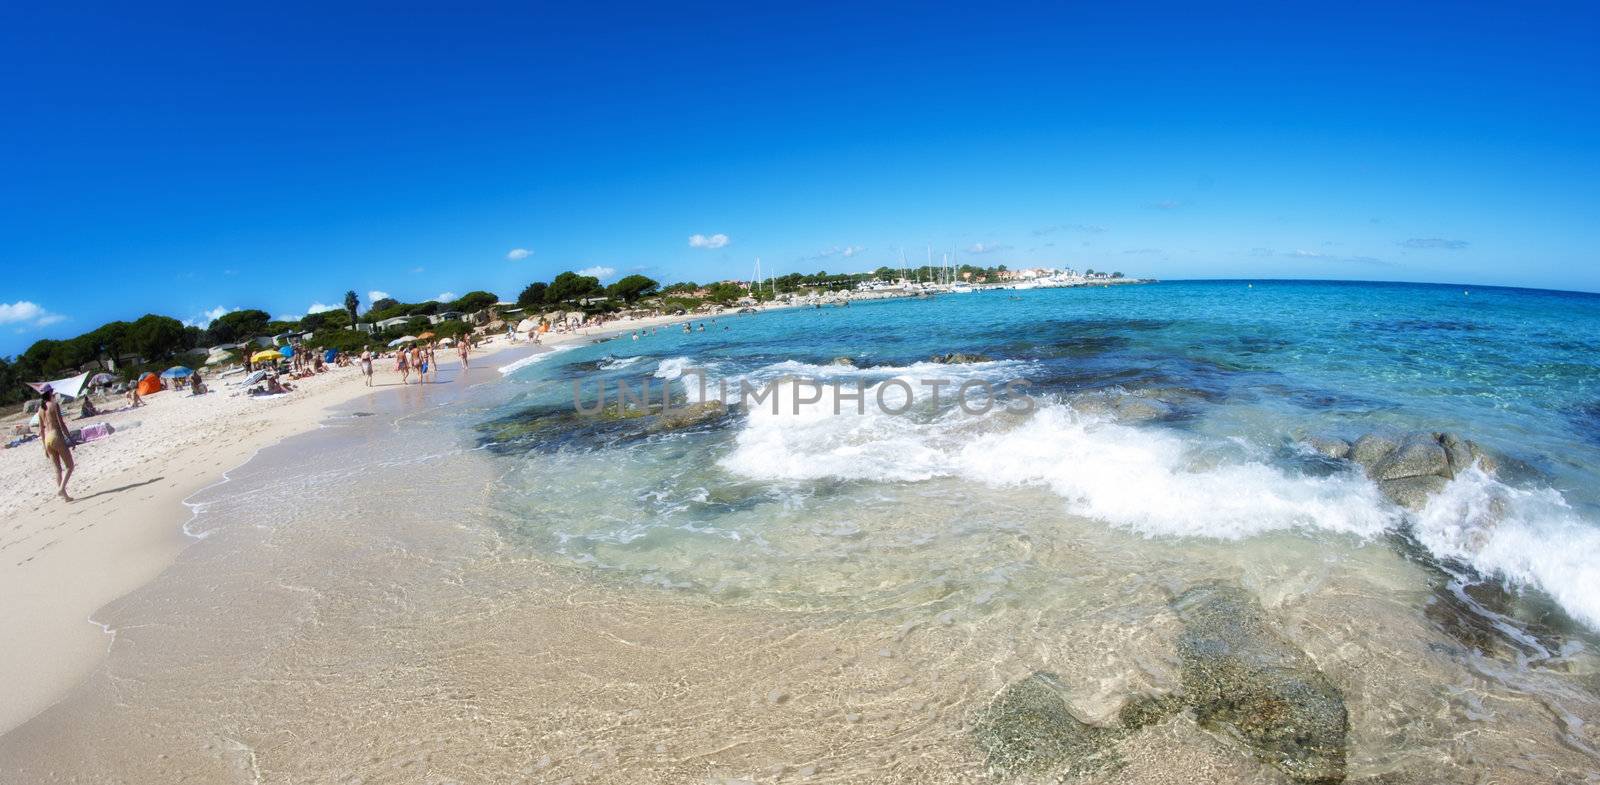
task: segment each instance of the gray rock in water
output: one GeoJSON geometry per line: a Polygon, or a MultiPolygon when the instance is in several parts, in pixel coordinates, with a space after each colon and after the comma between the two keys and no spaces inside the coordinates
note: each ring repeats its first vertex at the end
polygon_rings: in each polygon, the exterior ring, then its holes
{"type": "Polygon", "coordinates": [[[1419,511],[1425,507],[1429,497],[1443,490],[1448,485],[1449,479],[1436,475],[1405,477],[1381,481],[1377,484],[1385,496],[1395,503],[1413,511],[1419,511]]]}
{"type": "Polygon", "coordinates": [[[1186,591],[1171,604],[1185,627],[1178,643],[1184,698],[1203,725],[1225,727],[1254,750],[1257,756],[1302,783],[1338,783],[1344,780],[1348,717],[1341,694],[1302,651],[1270,628],[1259,605],[1240,588],[1210,585],[1186,591]]]}
{"type": "Polygon", "coordinates": [[[1071,407],[1080,414],[1092,417],[1103,418],[1110,418],[1116,415],[1115,402],[1106,395],[1097,393],[1078,397],[1071,402],[1071,407]]]}
{"type": "Polygon", "coordinates": [[[852,358],[844,356],[840,356],[831,360],[828,364],[832,366],[853,367],[856,365],[852,358]]]}
{"type": "Polygon", "coordinates": [[[1134,421],[1142,421],[1158,419],[1172,414],[1172,407],[1162,401],[1134,396],[1126,396],[1116,402],[1115,409],[1119,419],[1134,421]]]}
{"type": "Polygon", "coordinates": [[[1464,471],[1472,465],[1474,457],[1471,443],[1452,433],[1440,434],[1439,443],[1446,453],[1448,468],[1447,476],[1452,478],[1458,473],[1464,471]]]}
{"type": "MultiPolygon", "coordinates": [[[[1470,454],[1471,461],[1468,466],[1475,464],[1484,472],[1492,476],[1499,473],[1501,465],[1500,459],[1493,454],[1488,452],[1475,442],[1467,441],[1466,444],[1470,454]]],[[[1464,467],[1456,471],[1463,470],[1468,467],[1464,467]]]]}
{"type": "Polygon", "coordinates": [[[1064,696],[1065,691],[1055,675],[1039,671],[1003,690],[977,720],[975,728],[976,742],[987,754],[989,767],[1008,774],[1073,775],[1119,767],[1122,763],[1112,748],[1120,735],[1120,731],[1089,725],[1073,715],[1064,696]]]}
{"type": "Polygon", "coordinates": [[[720,400],[712,400],[661,411],[649,420],[646,429],[649,433],[657,433],[680,430],[715,420],[727,414],[726,408],[720,400]]]}
{"type": "Polygon", "coordinates": [[[1312,435],[1303,439],[1301,443],[1316,453],[1332,459],[1343,459],[1349,456],[1351,452],[1351,445],[1342,439],[1324,436],[1312,435]]]}
{"type": "Polygon", "coordinates": [[[1448,475],[1450,468],[1448,456],[1444,447],[1430,435],[1418,435],[1407,440],[1368,470],[1370,477],[1379,481],[1431,475],[1448,475]]]}
{"type": "Polygon", "coordinates": [[[933,355],[928,361],[939,364],[958,364],[988,362],[992,359],[985,355],[973,353],[972,354],[966,353],[957,352],[948,354],[933,355]]]}
{"type": "Polygon", "coordinates": [[[1400,446],[1400,440],[1387,435],[1374,432],[1363,435],[1353,444],[1348,457],[1369,472],[1381,461],[1400,446]]]}

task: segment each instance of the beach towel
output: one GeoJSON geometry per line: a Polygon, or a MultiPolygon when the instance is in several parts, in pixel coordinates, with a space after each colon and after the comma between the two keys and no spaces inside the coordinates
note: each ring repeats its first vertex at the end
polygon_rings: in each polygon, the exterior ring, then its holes
{"type": "Polygon", "coordinates": [[[112,434],[114,430],[110,423],[102,422],[82,428],[81,441],[86,442],[104,438],[112,434]]]}

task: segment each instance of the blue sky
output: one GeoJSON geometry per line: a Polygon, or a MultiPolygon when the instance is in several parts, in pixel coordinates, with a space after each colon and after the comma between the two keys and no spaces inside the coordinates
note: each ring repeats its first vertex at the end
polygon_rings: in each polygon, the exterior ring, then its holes
{"type": "Polygon", "coordinates": [[[1439,281],[1600,290],[1597,11],[1576,4],[1477,10],[1463,5],[1338,5],[983,4],[971,9],[813,4],[781,11],[743,5],[406,7],[275,4],[44,4],[0,9],[0,354],[152,311],[200,321],[216,308],[256,307],[284,316],[339,301],[346,289],[417,300],[484,287],[512,299],[524,284],[569,268],[643,272],[662,280],[747,277],[758,255],[769,272],[858,270],[953,249],[964,263],[1059,264],[1165,277],[1310,277],[1439,281]]]}

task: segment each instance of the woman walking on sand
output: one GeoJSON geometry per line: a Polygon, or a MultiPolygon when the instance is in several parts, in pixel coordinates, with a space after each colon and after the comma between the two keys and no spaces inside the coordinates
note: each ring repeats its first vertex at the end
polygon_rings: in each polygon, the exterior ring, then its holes
{"type": "Polygon", "coordinates": [[[408,354],[406,348],[401,348],[396,353],[396,370],[402,374],[402,384],[405,385],[409,383],[409,371],[408,354]]]}
{"type": "Polygon", "coordinates": [[[360,356],[360,367],[365,379],[365,385],[369,387],[373,386],[373,359],[371,350],[369,348],[363,350],[360,356]]]}
{"type": "Polygon", "coordinates": [[[470,344],[468,340],[463,339],[457,343],[457,351],[460,357],[463,376],[469,365],[470,344]]]}
{"type": "Polygon", "coordinates": [[[52,388],[46,384],[40,391],[41,401],[38,414],[44,451],[51,461],[55,470],[58,495],[67,502],[74,501],[65,490],[75,468],[75,463],[71,452],[70,437],[52,388]]]}

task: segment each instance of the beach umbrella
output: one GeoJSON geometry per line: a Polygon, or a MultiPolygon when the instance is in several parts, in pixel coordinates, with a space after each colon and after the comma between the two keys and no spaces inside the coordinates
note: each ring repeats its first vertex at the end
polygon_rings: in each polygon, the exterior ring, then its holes
{"type": "Polygon", "coordinates": [[[323,357],[325,363],[332,363],[336,361],[337,357],[337,351],[333,349],[325,349],[323,357]]]}
{"type": "Polygon", "coordinates": [[[189,376],[194,373],[191,369],[181,366],[175,366],[168,369],[161,374],[161,378],[167,379],[178,378],[184,378],[189,376]]]}
{"type": "Polygon", "coordinates": [[[447,337],[441,340],[439,344],[448,346],[454,343],[455,339],[447,337]]]}
{"type": "Polygon", "coordinates": [[[396,339],[388,343],[388,346],[392,348],[418,339],[414,336],[407,335],[396,339]]]}
{"type": "Polygon", "coordinates": [[[531,317],[522,319],[516,327],[516,332],[526,333],[530,333],[538,328],[538,321],[531,317]]]}
{"type": "Polygon", "coordinates": [[[291,358],[294,354],[293,346],[285,345],[278,350],[284,358],[291,358]]]}
{"type": "Polygon", "coordinates": [[[243,386],[249,386],[259,381],[268,375],[268,371],[264,370],[258,370],[246,377],[240,384],[243,386]]]}
{"type": "Polygon", "coordinates": [[[116,381],[116,377],[112,374],[103,372],[97,374],[90,378],[89,383],[92,386],[97,386],[110,385],[116,381]]]}
{"type": "Polygon", "coordinates": [[[417,340],[424,340],[429,339],[435,337],[435,333],[429,331],[421,334],[417,336],[417,340]]]}
{"type": "Polygon", "coordinates": [[[262,350],[251,356],[251,361],[256,363],[263,362],[269,362],[279,360],[284,356],[275,350],[262,350]]]}

